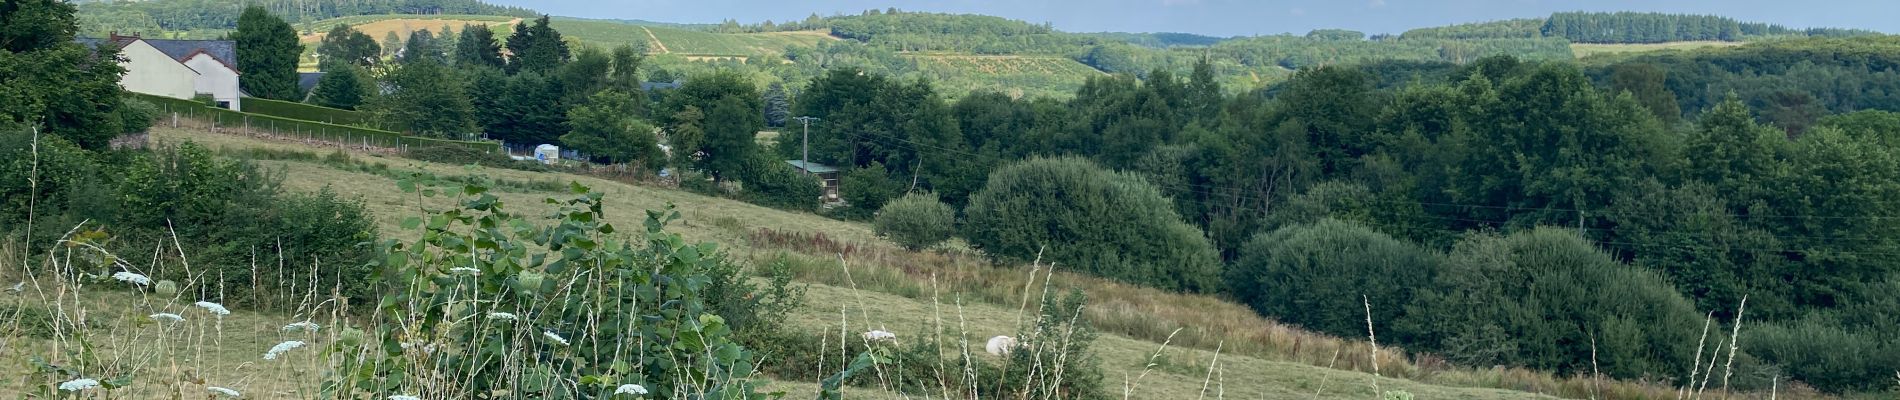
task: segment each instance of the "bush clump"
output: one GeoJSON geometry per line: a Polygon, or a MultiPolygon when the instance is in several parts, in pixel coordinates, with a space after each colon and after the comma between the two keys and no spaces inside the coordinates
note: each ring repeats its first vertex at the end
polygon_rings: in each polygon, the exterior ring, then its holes
{"type": "Polygon", "coordinates": [[[1024,262],[1039,258],[1071,270],[1079,270],[1115,280],[1173,290],[1208,292],[1220,290],[1220,264],[1216,250],[1200,230],[1184,221],[1167,198],[1145,180],[1132,175],[1105,170],[1082,158],[1065,157],[1061,158],[1036,158],[1004,166],[991,174],[985,187],[973,195],[966,209],[965,237],[972,246],[1002,260],[1024,262]]]}
{"type": "Polygon", "coordinates": [[[913,251],[933,247],[948,239],[954,234],[955,210],[941,201],[932,193],[911,193],[903,196],[885,205],[875,217],[873,227],[877,234],[913,251]]]}
{"type": "Polygon", "coordinates": [[[428,146],[410,149],[405,156],[416,160],[448,164],[467,165],[475,165],[487,167],[512,169],[533,172],[547,172],[553,169],[541,163],[516,160],[504,154],[499,154],[461,146],[428,146]]]}
{"type": "Polygon", "coordinates": [[[1262,314],[1318,331],[1346,337],[1364,336],[1367,303],[1375,321],[1394,321],[1411,298],[1414,284],[1429,281],[1438,267],[1439,257],[1431,252],[1363,226],[1328,218],[1312,224],[1291,226],[1257,236],[1241,247],[1239,259],[1229,272],[1231,288],[1238,298],[1262,314]]]}

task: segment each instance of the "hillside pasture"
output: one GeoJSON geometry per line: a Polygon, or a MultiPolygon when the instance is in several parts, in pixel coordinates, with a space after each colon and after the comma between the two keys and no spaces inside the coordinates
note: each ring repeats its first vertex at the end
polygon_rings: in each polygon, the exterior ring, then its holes
{"type": "Polygon", "coordinates": [[[1610,44],[1574,43],[1569,46],[1579,59],[1593,56],[1673,50],[1687,50],[1714,47],[1725,47],[1740,46],[1745,42],[1702,41],[1685,41],[1681,42],[1673,42],[1646,44],[1610,44]]]}
{"type": "MultiPolygon", "coordinates": [[[[805,305],[785,320],[795,332],[832,334],[878,328],[897,333],[902,340],[927,340],[932,326],[946,327],[946,340],[980,342],[984,337],[1014,332],[1024,294],[1048,280],[1056,290],[1073,287],[1086,290],[1092,302],[1088,313],[1103,334],[1095,343],[1106,387],[1137,383],[1134,398],[1188,399],[1231,394],[1248,399],[1369,398],[1379,391],[1403,390],[1424,398],[1505,399],[1543,399],[1548,392],[1577,396],[1587,380],[1559,378],[1521,370],[1469,370],[1421,361],[1415,365],[1400,349],[1380,348],[1381,377],[1373,376],[1364,342],[1315,335],[1259,317],[1240,305],[1212,297],[1172,294],[1029,265],[992,266],[964,250],[921,253],[904,251],[879,240],[867,226],[643,184],[631,184],[589,176],[435,164],[375,154],[342,154],[354,167],[312,157],[273,159],[267,154],[291,152],[330,153],[329,149],[192,130],[160,128],[152,137],[163,144],[191,140],[233,158],[266,155],[258,162],[286,174],[285,189],[299,191],[333,190],[363,200],[387,236],[412,240],[417,231],[399,229],[397,222],[421,207],[448,207],[445,198],[420,199],[394,190],[398,177],[425,172],[440,182],[455,182],[479,175],[497,180],[494,193],[520,215],[538,215],[550,210],[540,199],[567,195],[560,188],[572,180],[606,193],[607,223],[637,227],[641,211],[679,204],[684,218],[668,229],[695,241],[715,241],[738,258],[754,260],[754,265],[786,262],[800,285],[809,285],[805,305]]],[[[256,382],[261,379],[299,379],[297,374],[247,377],[253,384],[295,394],[304,382],[256,382]]],[[[774,385],[802,397],[812,389],[812,382],[790,382],[774,385]]],[[[853,390],[849,398],[892,398],[893,393],[853,390]]]]}

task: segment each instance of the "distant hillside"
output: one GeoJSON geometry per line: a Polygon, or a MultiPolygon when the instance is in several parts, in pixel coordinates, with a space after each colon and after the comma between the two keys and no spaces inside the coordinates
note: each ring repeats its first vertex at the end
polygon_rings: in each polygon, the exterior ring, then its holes
{"type": "Polygon", "coordinates": [[[1758,38],[1779,37],[1838,37],[1880,35],[1874,31],[1833,28],[1816,28],[1798,29],[1769,23],[1745,22],[1721,16],[1627,12],[1560,12],[1547,18],[1517,19],[1415,29],[1406,32],[1400,36],[1407,39],[1483,39],[1560,37],[1576,43],[1615,44],[1644,44],[1701,41],[1740,41],[1758,38]]]}
{"type": "Polygon", "coordinates": [[[1158,48],[1189,47],[1200,47],[1209,46],[1228,39],[1224,38],[1195,34],[1166,32],[1147,33],[1105,32],[1081,33],[1080,35],[1111,41],[1117,41],[1145,47],[1158,48]]]}
{"type": "Polygon", "coordinates": [[[246,5],[261,6],[296,24],[348,16],[399,14],[404,15],[431,15],[458,14],[527,17],[536,15],[533,11],[525,8],[494,5],[478,0],[253,0],[242,2],[223,0],[147,0],[143,1],[86,2],[78,4],[82,35],[102,35],[108,32],[140,32],[149,35],[198,36],[235,29],[238,16],[246,5]]]}

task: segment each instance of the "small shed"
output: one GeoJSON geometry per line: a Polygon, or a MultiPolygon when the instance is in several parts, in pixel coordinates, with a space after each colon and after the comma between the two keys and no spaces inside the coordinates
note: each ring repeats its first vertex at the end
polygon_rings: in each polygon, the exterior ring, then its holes
{"type": "Polygon", "coordinates": [[[800,160],[786,160],[787,163],[805,173],[816,175],[820,178],[822,184],[824,200],[828,202],[840,202],[839,192],[841,172],[839,168],[816,163],[810,163],[800,160]]]}

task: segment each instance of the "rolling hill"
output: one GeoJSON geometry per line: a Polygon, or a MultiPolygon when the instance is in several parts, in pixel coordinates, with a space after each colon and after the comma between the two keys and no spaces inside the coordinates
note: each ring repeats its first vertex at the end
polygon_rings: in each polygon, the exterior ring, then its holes
{"type": "MultiPolygon", "coordinates": [[[[523,214],[538,214],[549,206],[538,199],[563,196],[563,182],[575,181],[607,194],[608,223],[637,227],[640,211],[681,204],[684,219],[673,226],[690,240],[717,240],[728,253],[757,263],[787,262],[806,293],[805,306],[784,317],[794,331],[813,332],[875,328],[892,331],[904,338],[924,338],[935,324],[955,324],[968,341],[1013,332],[1018,323],[1016,296],[1022,295],[1029,265],[994,267],[965,253],[909,253],[877,239],[868,226],[657,187],[612,181],[588,176],[447,165],[402,159],[380,154],[343,154],[319,157],[335,149],[189,129],[160,128],[152,138],[159,143],[196,142],[228,157],[265,157],[258,162],[284,173],[286,189],[297,191],[329,190],[362,200],[385,232],[407,241],[417,231],[400,229],[401,216],[413,214],[419,199],[395,190],[399,176],[417,172],[447,179],[480,175],[515,184],[498,186],[495,194],[523,214]],[[852,250],[842,254],[781,239],[819,236],[852,250]],[[389,172],[356,167],[378,163],[389,172]],[[839,312],[850,316],[840,326],[839,312]]],[[[1203,394],[1267,399],[1370,398],[1383,391],[1404,391],[1420,398],[1501,399],[1549,399],[1544,393],[1580,393],[1588,380],[1554,380],[1534,372],[1459,369],[1438,364],[1409,364],[1402,350],[1381,349],[1382,374],[1372,374],[1363,343],[1315,335],[1262,319],[1241,305],[1206,296],[1171,294],[1058,271],[1053,276],[1055,286],[1087,288],[1091,299],[1090,316],[1103,334],[1094,344],[1107,385],[1133,384],[1133,398],[1198,399],[1203,394]]],[[[273,341],[279,323],[296,317],[234,309],[239,316],[222,329],[232,346],[261,347],[273,341]]],[[[253,389],[287,394],[312,389],[297,373],[245,377],[253,389]]],[[[256,354],[243,352],[206,359],[206,367],[232,379],[256,354]]],[[[800,399],[816,389],[815,382],[781,381],[771,386],[800,399]]],[[[109,301],[92,305],[102,324],[143,315],[116,315],[109,301]]],[[[848,398],[885,398],[896,394],[864,386],[847,391],[848,398]]]]}

